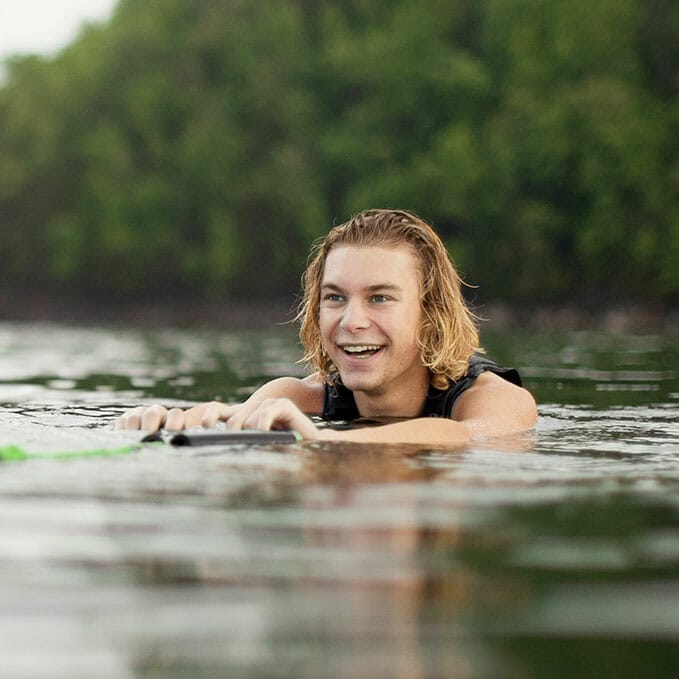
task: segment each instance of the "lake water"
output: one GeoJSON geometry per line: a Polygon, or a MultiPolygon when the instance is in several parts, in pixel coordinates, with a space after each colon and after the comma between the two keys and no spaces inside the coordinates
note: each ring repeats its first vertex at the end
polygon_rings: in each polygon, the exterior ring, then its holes
{"type": "Polygon", "coordinates": [[[0,677],[82,678],[322,677],[679,677],[679,344],[675,335],[574,332],[489,335],[484,341],[494,359],[519,368],[541,407],[535,432],[454,451],[413,450],[394,446],[306,445],[191,449],[154,445],[116,456],[60,458],[59,453],[118,447],[139,441],[138,432],[113,432],[112,419],[126,408],[145,400],[184,404],[212,398],[239,399],[268,376],[300,373],[295,335],[286,326],[264,331],[98,328],[0,323],[0,446],[19,445],[36,458],[0,463],[0,677]]]}

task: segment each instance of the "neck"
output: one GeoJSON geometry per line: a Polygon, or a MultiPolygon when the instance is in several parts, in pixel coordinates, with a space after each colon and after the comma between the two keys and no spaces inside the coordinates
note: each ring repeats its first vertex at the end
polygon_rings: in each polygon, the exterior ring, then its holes
{"type": "Polygon", "coordinates": [[[376,393],[357,390],[353,392],[354,397],[360,416],[370,418],[381,417],[414,418],[421,415],[429,388],[429,376],[427,372],[418,383],[410,384],[407,389],[391,390],[386,393],[376,393]]]}

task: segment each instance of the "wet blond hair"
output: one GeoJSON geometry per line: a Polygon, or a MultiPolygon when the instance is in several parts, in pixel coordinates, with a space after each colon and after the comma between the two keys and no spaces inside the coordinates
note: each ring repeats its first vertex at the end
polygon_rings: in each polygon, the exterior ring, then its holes
{"type": "Polygon", "coordinates": [[[390,246],[409,245],[419,264],[423,318],[418,333],[418,342],[422,364],[429,369],[432,384],[442,390],[466,373],[471,355],[481,350],[475,317],[467,306],[461,292],[463,283],[445,246],[432,227],[412,212],[386,209],[370,209],[357,214],[347,222],[331,229],[327,235],[314,243],[309,256],[309,264],[302,277],[303,296],[296,317],[301,323],[300,338],[305,354],[301,360],[314,372],[318,372],[325,382],[334,383],[339,373],[322,345],[319,323],[321,287],[326,259],[332,249],[339,246],[390,246]]]}

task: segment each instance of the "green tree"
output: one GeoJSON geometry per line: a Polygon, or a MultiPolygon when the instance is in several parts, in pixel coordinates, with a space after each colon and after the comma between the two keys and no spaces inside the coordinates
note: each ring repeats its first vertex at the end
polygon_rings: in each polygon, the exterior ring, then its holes
{"type": "Polygon", "coordinates": [[[356,211],[373,205],[412,208],[435,223],[470,282],[482,284],[481,297],[537,301],[641,299],[676,302],[679,290],[679,8],[668,0],[616,0],[552,2],[541,0],[374,0],[260,0],[121,0],[110,22],[88,28],[52,61],[33,57],[10,60],[0,96],[0,248],[6,260],[0,278],[5,286],[58,286],[107,297],[136,295],[148,289],[155,299],[195,295],[215,300],[246,295],[286,294],[295,289],[310,240],[356,211]]]}

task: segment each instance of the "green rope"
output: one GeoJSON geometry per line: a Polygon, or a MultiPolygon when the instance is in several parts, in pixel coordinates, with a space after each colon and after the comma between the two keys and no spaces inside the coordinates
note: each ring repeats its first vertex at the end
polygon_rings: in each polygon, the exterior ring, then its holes
{"type": "Polygon", "coordinates": [[[0,446],[0,461],[14,461],[32,459],[66,459],[73,458],[106,457],[124,455],[134,453],[142,448],[142,444],[133,444],[117,448],[103,448],[80,451],[63,451],[52,453],[42,453],[30,452],[16,445],[10,445],[0,446]]]}

